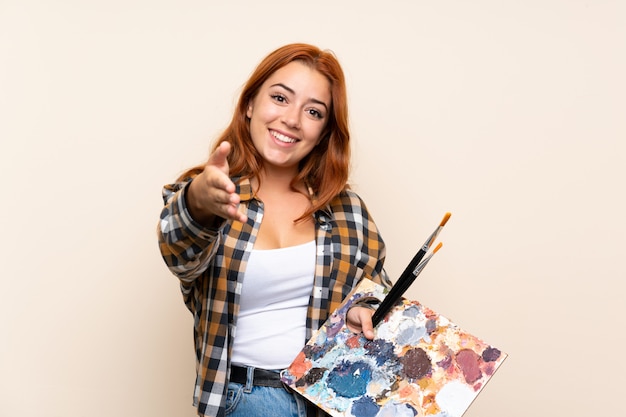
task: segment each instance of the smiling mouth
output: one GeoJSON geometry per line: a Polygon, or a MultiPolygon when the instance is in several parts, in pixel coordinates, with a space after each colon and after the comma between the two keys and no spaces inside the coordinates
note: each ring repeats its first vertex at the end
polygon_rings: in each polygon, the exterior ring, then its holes
{"type": "Polygon", "coordinates": [[[279,141],[283,143],[294,143],[298,141],[297,139],[287,136],[275,131],[271,131],[271,135],[279,141]]]}

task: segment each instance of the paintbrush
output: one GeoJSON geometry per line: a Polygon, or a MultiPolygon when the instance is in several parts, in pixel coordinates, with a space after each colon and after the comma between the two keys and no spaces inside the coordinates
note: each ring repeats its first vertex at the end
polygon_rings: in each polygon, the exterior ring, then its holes
{"type": "Polygon", "coordinates": [[[451,213],[446,213],[439,225],[426,241],[408,265],[396,283],[392,287],[375,312],[372,317],[373,327],[377,326],[380,322],[399,300],[421,272],[436,252],[442,247],[441,242],[426,259],[423,259],[426,254],[434,242],[440,232],[451,216],[451,213]]]}

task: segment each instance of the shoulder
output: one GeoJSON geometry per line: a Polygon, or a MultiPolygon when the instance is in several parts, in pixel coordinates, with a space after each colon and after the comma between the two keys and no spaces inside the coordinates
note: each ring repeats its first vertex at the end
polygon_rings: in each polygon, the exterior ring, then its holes
{"type": "Polygon", "coordinates": [[[351,190],[344,190],[331,201],[328,206],[331,216],[339,227],[344,227],[351,229],[374,232],[377,228],[371,215],[364,201],[359,194],[351,190]]]}
{"type": "Polygon", "coordinates": [[[330,201],[329,206],[331,212],[335,214],[344,213],[356,213],[367,214],[367,208],[365,203],[361,197],[355,192],[349,189],[343,191],[330,201]]]}
{"type": "Polygon", "coordinates": [[[385,255],[385,245],[374,220],[368,210],[364,201],[359,194],[351,190],[345,190],[336,196],[329,204],[332,225],[332,234],[337,237],[334,241],[343,245],[340,252],[355,257],[350,261],[361,267],[367,266],[368,275],[374,277],[380,273],[385,255]]]}

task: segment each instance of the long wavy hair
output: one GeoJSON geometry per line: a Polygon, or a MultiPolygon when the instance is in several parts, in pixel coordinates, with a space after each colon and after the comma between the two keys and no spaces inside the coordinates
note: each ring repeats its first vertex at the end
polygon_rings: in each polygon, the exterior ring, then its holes
{"type": "MultiPolygon", "coordinates": [[[[322,74],[329,80],[331,87],[331,109],[319,143],[307,156],[300,161],[298,174],[292,181],[293,188],[302,181],[314,192],[311,208],[297,220],[302,220],[327,204],[342,191],[347,188],[350,162],[350,152],[346,85],[343,71],[335,55],[329,51],[322,50],[312,45],[296,43],[284,46],[274,51],[261,61],[246,83],[239,98],[233,117],[229,125],[217,139],[212,148],[212,152],[224,141],[230,142],[232,146],[228,159],[230,177],[249,178],[258,177],[263,167],[263,159],[254,146],[250,136],[249,121],[246,113],[249,103],[255,98],[264,82],[277,70],[294,61],[299,61],[322,74]]],[[[188,169],[181,178],[201,172],[204,165],[188,169]]]]}

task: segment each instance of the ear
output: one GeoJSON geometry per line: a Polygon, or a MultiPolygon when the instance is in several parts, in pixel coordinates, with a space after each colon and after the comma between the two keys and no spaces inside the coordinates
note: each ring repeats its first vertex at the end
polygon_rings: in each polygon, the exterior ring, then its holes
{"type": "Polygon", "coordinates": [[[251,102],[249,103],[248,104],[246,114],[247,117],[250,118],[252,117],[252,113],[253,107],[251,102]]]}

